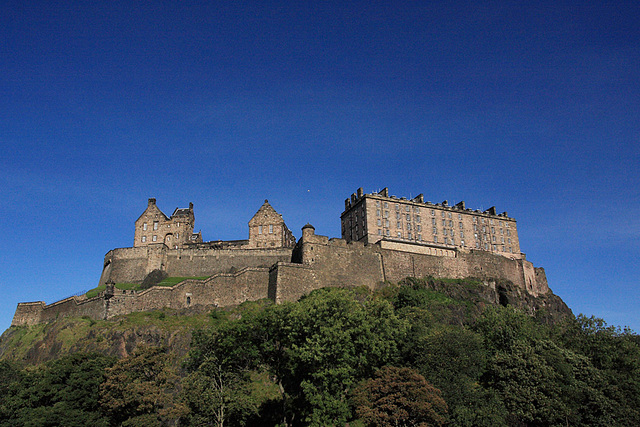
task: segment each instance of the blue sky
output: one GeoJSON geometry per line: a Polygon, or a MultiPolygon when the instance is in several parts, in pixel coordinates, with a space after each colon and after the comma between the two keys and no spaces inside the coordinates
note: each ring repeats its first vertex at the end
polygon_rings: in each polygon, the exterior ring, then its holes
{"type": "Polygon", "coordinates": [[[5,1],[0,4],[0,232],[0,331],[9,327],[17,302],[43,300],[49,303],[97,286],[105,252],[133,244],[133,223],[153,196],[166,214],[194,202],[197,228],[206,240],[247,238],[247,223],[266,197],[299,238],[302,225],[310,221],[318,234],[339,237],[339,218],[345,199],[360,186],[368,193],[388,186],[391,194],[410,197],[422,193],[432,202],[465,200],[468,207],[506,211],[518,221],[521,248],[535,265],[545,267],[550,286],[575,312],[604,318],[608,323],[640,330],[640,29],[640,5],[637,1],[355,2],[69,2],[5,1]]]}

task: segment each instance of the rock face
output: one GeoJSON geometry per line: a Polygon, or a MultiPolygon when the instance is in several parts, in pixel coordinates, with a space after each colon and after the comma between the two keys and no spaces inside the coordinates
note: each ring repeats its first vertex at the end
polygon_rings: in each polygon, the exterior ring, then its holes
{"type": "Polygon", "coordinates": [[[81,352],[97,352],[120,358],[127,356],[139,346],[165,346],[177,361],[187,354],[191,340],[192,330],[205,327],[213,320],[209,314],[211,307],[198,306],[188,310],[167,310],[138,313],[108,321],[97,321],[87,317],[62,319],[54,322],[26,327],[13,327],[5,331],[0,339],[0,359],[12,360],[28,365],[35,365],[55,359],[66,354],[81,352]]]}
{"type": "MultiPolygon", "coordinates": [[[[177,310],[169,309],[133,313],[106,320],[94,320],[88,316],[65,318],[50,323],[10,328],[0,338],[0,359],[12,360],[28,365],[35,365],[55,359],[66,354],[80,352],[98,352],[119,358],[126,357],[139,346],[166,346],[177,364],[185,356],[189,349],[193,330],[206,327],[217,320],[210,314],[215,307],[210,305],[196,305],[190,308],[177,310]]],[[[399,282],[399,286],[417,285],[440,293],[462,304],[452,309],[446,321],[455,324],[463,324],[481,313],[485,308],[493,305],[514,306],[548,324],[556,323],[573,314],[559,297],[550,292],[536,296],[506,280],[466,279],[441,279],[428,277],[423,279],[407,278],[399,282]]],[[[272,303],[265,299],[264,304],[272,303]]]]}

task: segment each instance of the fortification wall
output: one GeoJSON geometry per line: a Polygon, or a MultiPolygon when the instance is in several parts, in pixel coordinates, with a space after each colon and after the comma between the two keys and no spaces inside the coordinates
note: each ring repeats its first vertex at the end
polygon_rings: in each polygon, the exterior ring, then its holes
{"type": "Polygon", "coordinates": [[[147,274],[155,269],[160,269],[167,272],[171,276],[209,276],[218,273],[237,271],[247,267],[268,267],[280,261],[291,262],[292,248],[256,249],[224,249],[204,248],[170,249],[162,244],[139,247],[115,249],[106,254],[99,285],[103,285],[110,281],[116,283],[140,283],[147,274]]]}
{"type": "Polygon", "coordinates": [[[47,305],[43,302],[19,303],[12,322],[12,326],[31,325],[53,321],[59,318],[88,316],[95,319],[100,319],[104,318],[104,300],[100,297],[89,298],[73,296],[63,300],[47,305]]]}
{"type": "Polygon", "coordinates": [[[225,272],[236,271],[248,267],[269,267],[280,261],[291,262],[292,248],[256,249],[211,249],[207,248],[197,249],[188,249],[166,250],[166,270],[169,276],[205,276],[225,272]]]}
{"type": "Polygon", "coordinates": [[[267,298],[269,281],[269,268],[246,268],[233,274],[224,273],[213,276],[204,281],[196,280],[186,280],[173,287],[162,287],[156,286],[141,292],[122,291],[116,290],[109,301],[107,311],[107,318],[139,311],[158,309],[165,307],[175,309],[186,308],[196,305],[230,306],[239,304],[245,301],[267,298]]]}

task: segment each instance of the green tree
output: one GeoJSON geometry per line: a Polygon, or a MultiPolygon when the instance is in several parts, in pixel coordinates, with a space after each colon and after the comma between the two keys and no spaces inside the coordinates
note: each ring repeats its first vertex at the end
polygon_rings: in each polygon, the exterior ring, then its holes
{"type": "Polygon", "coordinates": [[[190,425],[212,424],[221,427],[225,425],[241,425],[249,416],[257,414],[259,405],[251,392],[251,372],[259,365],[260,355],[250,338],[251,330],[256,327],[253,316],[248,313],[241,321],[226,324],[218,329],[194,332],[191,350],[184,366],[191,373],[185,380],[182,398],[189,410],[182,418],[183,423],[190,425]]]}
{"type": "Polygon", "coordinates": [[[100,354],[82,354],[78,353],[66,356],[44,365],[33,371],[21,373],[19,383],[14,384],[12,396],[12,421],[8,425],[41,426],[63,426],[109,425],[100,412],[98,389],[100,385],[104,380],[105,369],[113,364],[114,359],[100,354]]]}
{"type": "Polygon", "coordinates": [[[101,403],[103,411],[108,417],[112,425],[159,425],[170,408],[170,397],[174,387],[175,380],[168,364],[168,356],[165,349],[160,347],[139,347],[129,356],[120,360],[106,371],[104,383],[100,387],[101,403]]]}
{"type": "Polygon", "coordinates": [[[312,293],[295,304],[288,304],[276,307],[264,318],[273,326],[268,330],[269,334],[262,347],[268,361],[280,383],[286,399],[290,399],[293,420],[312,425],[343,425],[351,415],[348,399],[349,392],[360,380],[371,376],[376,368],[392,362],[398,355],[398,341],[402,339],[408,326],[396,316],[392,307],[387,301],[360,294],[352,290],[325,288],[312,293]]]}
{"type": "Polygon", "coordinates": [[[409,368],[401,368],[386,366],[379,370],[372,379],[366,380],[356,388],[353,394],[353,400],[357,414],[367,427],[432,426],[443,426],[446,420],[447,406],[441,395],[440,391],[427,382],[423,376],[409,368]]]}

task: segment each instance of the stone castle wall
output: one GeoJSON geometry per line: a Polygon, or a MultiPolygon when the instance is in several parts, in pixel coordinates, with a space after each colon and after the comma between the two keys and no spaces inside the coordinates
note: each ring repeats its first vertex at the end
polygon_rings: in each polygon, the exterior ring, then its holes
{"type": "Polygon", "coordinates": [[[169,276],[179,277],[198,276],[208,276],[218,273],[223,273],[237,271],[247,267],[269,267],[279,261],[291,261],[292,248],[256,249],[225,249],[203,248],[185,248],[171,249],[162,244],[133,248],[121,248],[110,251],[105,257],[103,272],[100,279],[99,285],[103,285],[110,281],[116,283],[140,283],[146,275],[155,269],[166,271],[169,276]]]}
{"type": "Polygon", "coordinates": [[[483,251],[465,251],[388,241],[383,241],[370,245],[317,235],[312,226],[304,226],[302,237],[295,248],[253,249],[222,249],[204,248],[170,249],[163,245],[117,249],[109,252],[106,257],[101,282],[128,282],[139,281],[154,268],[161,268],[171,276],[212,276],[205,280],[186,280],[173,287],[156,287],[140,292],[114,290],[113,295],[103,295],[95,298],[73,297],[48,305],[41,302],[19,304],[12,325],[27,325],[51,321],[62,316],[89,316],[96,319],[103,319],[138,311],[164,308],[185,308],[196,305],[231,306],[250,300],[269,298],[277,302],[294,301],[315,289],[328,286],[365,286],[374,289],[387,282],[396,282],[409,276],[422,277],[506,279],[530,294],[538,295],[550,292],[543,268],[535,268],[527,259],[513,259],[483,251]]]}

